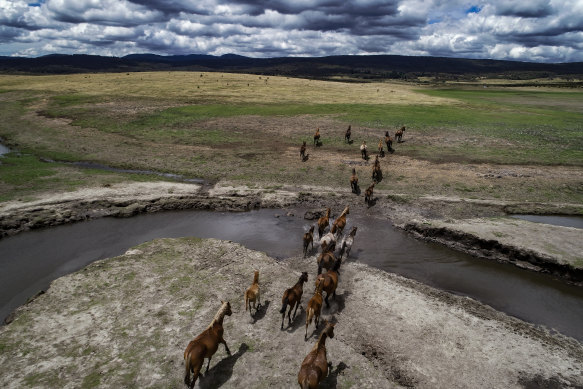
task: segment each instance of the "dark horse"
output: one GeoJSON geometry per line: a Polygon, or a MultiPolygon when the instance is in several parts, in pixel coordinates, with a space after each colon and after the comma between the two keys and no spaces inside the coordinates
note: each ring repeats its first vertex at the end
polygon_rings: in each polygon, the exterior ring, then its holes
{"type": "Polygon", "coordinates": [[[281,329],[283,329],[283,325],[286,311],[288,304],[290,307],[288,314],[288,325],[291,325],[291,312],[294,308],[295,304],[295,309],[293,317],[295,318],[296,313],[301,301],[301,299],[303,292],[303,283],[308,281],[308,272],[303,272],[300,277],[298,281],[292,288],[286,289],[283,295],[282,300],[282,307],[280,311],[282,314],[282,318],[281,329]]]}

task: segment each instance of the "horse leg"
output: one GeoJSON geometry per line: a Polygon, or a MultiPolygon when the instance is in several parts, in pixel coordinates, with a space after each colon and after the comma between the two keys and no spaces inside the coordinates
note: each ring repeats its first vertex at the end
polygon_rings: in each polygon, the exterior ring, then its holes
{"type": "Polygon", "coordinates": [[[212,356],[209,356],[208,360],[207,369],[206,367],[205,376],[207,372],[208,374],[209,369],[212,356]]]}
{"type": "MultiPolygon", "coordinates": [[[[227,344],[225,340],[223,339],[225,338],[221,338],[219,341],[219,343],[222,343],[225,347],[226,351],[228,355],[231,355],[230,349],[229,349],[227,344]]],[[[209,365],[210,363],[210,357],[209,359],[209,365]]]]}
{"type": "Polygon", "coordinates": [[[189,385],[190,389],[193,389],[198,378],[200,374],[200,372],[204,362],[204,358],[201,358],[199,363],[194,367],[193,371],[193,375],[192,380],[189,385]]]}
{"type": "Polygon", "coordinates": [[[295,306],[295,310],[293,316],[294,320],[297,312],[297,310],[298,308],[300,304],[300,303],[299,299],[295,306]]]}
{"type": "Polygon", "coordinates": [[[324,299],[327,307],[328,309],[330,306],[328,300],[329,295],[328,294],[327,292],[326,294],[326,298],[324,299]]]}
{"type": "Polygon", "coordinates": [[[283,327],[285,316],[285,309],[282,314],[282,317],[281,328],[283,331],[283,327]]]}

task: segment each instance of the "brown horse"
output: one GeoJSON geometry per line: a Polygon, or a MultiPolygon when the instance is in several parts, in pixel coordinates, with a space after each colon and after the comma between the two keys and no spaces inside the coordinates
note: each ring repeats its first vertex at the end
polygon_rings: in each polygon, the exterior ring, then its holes
{"type": "Polygon", "coordinates": [[[357,176],[355,168],[352,169],[352,174],[350,180],[350,182],[352,193],[358,193],[358,176],[357,176]]]}
{"type": "Polygon", "coordinates": [[[303,143],[300,149],[300,156],[302,161],[306,160],[305,159],[306,145],[306,141],[303,141],[303,143]]]}
{"type": "Polygon", "coordinates": [[[317,223],[318,227],[319,239],[321,238],[323,233],[328,226],[329,226],[329,221],[330,213],[331,211],[329,207],[328,209],[327,207],[325,216],[319,218],[317,223]]]}
{"type": "Polygon", "coordinates": [[[301,365],[298,375],[298,383],[302,389],[313,389],[317,388],[319,384],[328,374],[328,364],[325,343],[327,338],[334,338],[334,324],[324,321],[325,327],[320,336],[316,344],[305,358],[301,365]]]}
{"type": "Polygon", "coordinates": [[[335,225],[337,234],[341,234],[346,224],[346,215],[349,214],[349,206],[346,206],[342,213],[341,214],[333,223],[333,228],[335,225]]]}
{"type": "Polygon", "coordinates": [[[325,249],[319,256],[317,259],[318,270],[318,274],[322,273],[322,268],[325,268],[326,270],[330,270],[334,265],[336,261],[336,257],[335,257],[333,248],[336,246],[334,245],[335,246],[330,246],[325,249]]]}
{"type": "Polygon", "coordinates": [[[258,279],[259,281],[259,271],[255,271],[254,275],[254,279],[252,285],[246,290],[245,295],[245,309],[251,312],[251,308],[250,304],[253,303],[253,307],[257,313],[258,306],[262,305],[260,304],[260,289],[258,279]],[[257,302],[257,307],[256,307],[255,303],[257,302]]]}
{"type": "Polygon", "coordinates": [[[382,172],[380,164],[380,162],[377,163],[378,159],[378,155],[372,170],[372,178],[374,182],[380,182],[382,179],[382,172]]]}
{"type": "Polygon", "coordinates": [[[223,320],[225,315],[230,316],[232,313],[230,303],[221,301],[221,307],[216,314],[209,326],[193,340],[188,345],[184,352],[185,368],[185,375],[184,382],[192,389],[199,375],[205,358],[208,358],[208,362],[206,372],[208,372],[211,359],[214,354],[217,350],[220,343],[224,344],[227,354],[232,355],[223,337],[223,320]],[[192,382],[190,378],[191,371],[193,373],[192,382]]]}
{"type": "Polygon", "coordinates": [[[392,148],[393,138],[391,137],[390,136],[388,131],[387,130],[385,134],[385,138],[384,140],[387,147],[387,152],[389,152],[391,153],[393,149],[392,148]]]}
{"type": "Polygon", "coordinates": [[[320,134],[319,129],[318,127],[313,137],[314,141],[314,145],[317,146],[319,144],[320,138],[320,134]]]}
{"type": "Polygon", "coordinates": [[[288,314],[288,326],[291,325],[291,312],[294,308],[295,304],[295,310],[293,315],[294,319],[298,308],[300,304],[303,291],[303,283],[308,281],[308,272],[303,272],[300,277],[298,281],[292,288],[286,289],[283,295],[282,300],[282,307],[280,311],[282,314],[282,318],[281,329],[283,329],[283,325],[287,306],[289,305],[290,307],[288,314]]]}
{"type": "Polygon", "coordinates": [[[397,141],[397,143],[401,143],[402,142],[402,138],[403,134],[404,133],[406,129],[405,126],[402,126],[395,134],[395,138],[397,141]]]}
{"type": "MultiPolygon", "coordinates": [[[[334,300],[336,295],[336,290],[338,283],[339,270],[341,263],[341,258],[337,258],[332,269],[327,272],[323,274],[319,273],[317,277],[317,281],[322,279],[323,284],[322,289],[327,293],[325,300],[327,308],[329,306],[328,298],[332,294],[334,300]]],[[[321,271],[321,269],[318,270],[321,271]]]]}
{"type": "Polygon", "coordinates": [[[374,182],[366,189],[365,194],[365,202],[370,206],[371,203],[373,199],[373,192],[375,184],[375,182],[374,182]]]}
{"type": "Polygon", "coordinates": [[[385,155],[383,148],[383,142],[382,138],[380,138],[378,144],[378,154],[380,157],[384,157],[385,155]]]}
{"type": "Polygon", "coordinates": [[[348,143],[350,143],[351,133],[351,125],[349,125],[347,130],[345,134],[345,141],[348,143]]]}
{"type": "Polygon", "coordinates": [[[314,228],[313,224],[310,228],[310,230],[303,235],[303,247],[304,259],[306,256],[308,251],[308,247],[311,243],[311,248],[313,251],[313,234],[315,226],[314,228]]]}
{"type": "Polygon", "coordinates": [[[309,324],[311,323],[314,318],[316,330],[318,328],[322,305],[323,301],[322,292],[322,282],[316,282],[316,286],[314,294],[308,303],[306,314],[305,339],[307,339],[307,332],[309,324]]]}

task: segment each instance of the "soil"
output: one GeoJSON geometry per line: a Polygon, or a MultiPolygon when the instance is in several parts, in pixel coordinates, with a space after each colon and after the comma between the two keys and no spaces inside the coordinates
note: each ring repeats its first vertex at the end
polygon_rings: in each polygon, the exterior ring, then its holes
{"type": "MultiPolygon", "coordinates": [[[[320,330],[311,325],[305,341],[305,304],[313,293],[316,270],[315,255],[278,261],[230,242],[185,238],[156,240],[137,246],[119,257],[96,262],[81,271],[55,280],[47,292],[19,309],[13,322],[0,329],[1,364],[0,385],[9,388],[32,387],[183,387],[183,352],[188,342],[208,326],[223,300],[231,303],[233,314],[224,318],[224,337],[232,353],[228,356],[222,344],[213,356],[208,373],[199,378],[196,387],[295,387],[301,362],[316,341],[320,330]],[[302,270],[309,272],[301,307],[294,320],[282,330],[280,309],[282,292],[296,283],[302,270]],[[243,293],[252,282],[254,270],[260,271],[261,306],[251,313],[244,310],[243,293]]],[[[349,260],[342,264],[336,297],[322,313],[322,318],[336,322],[335,337],[326,341],[327,355],[331,370],[321,387],[344,388],[417,387],[421,388],[482,387],[500,388],[525,387],[581,387],[583,383],[583,346],[572,339],[550,333],[496,311],[469,298],[457,296],[349,260]]]]}

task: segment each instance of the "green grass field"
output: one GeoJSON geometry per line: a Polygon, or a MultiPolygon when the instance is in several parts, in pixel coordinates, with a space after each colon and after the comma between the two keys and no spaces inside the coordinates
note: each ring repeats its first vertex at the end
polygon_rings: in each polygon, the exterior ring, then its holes
{"type": "MultiPolygon", "coordinates": [[[[380,136],[387,130],[392,134],[402,125],[406,125],[405,142],[398,145],[398,155],[438,163],[558,166],[583,167],[583,92],[574,89],[475,87],[464,86],[432,88],[402,83],[374,83],[360,84],[234,74],[177,72],[169,73],[102,74],[57,76],[0,76],[0,110],[3,120],[0,124],[0,137],[27,155],[65,161],[87,160],[120,167],[169,172],[210,179],[229,179],[246,183],[261,182],[343,184],[346,169],[338,162],[292,165],[284,155],[289,149],[298,148],[302,140],[310,141],[316,126],[324,129],[325,151],[352,158],[358,145],[347,145],[342,138],[348,123],[352,126],[356,143],[366,139],[373,151],[380,136]]],[[[85,172],[72,182],[62,183],[47,172],[57,167],[34,162],[29,158],[9,157],[0,167],[1,199],[13,198],[19,190],[33,192],[64,185],[70,188],[87,184],[92,174],[85,172]],[[25,181],[53,181],[55,186],[28,186],[25,181]],[[14,183],[14,175],[23,177],[22,183],[14,183]]],[[[427,193],[449,191],[461,185],[451,184],[438,190],[434,184],[421,188],[427,193]]],[[[391,187],[407,192],[408,179],[392,180],[391,187]]],[[[579,197],[577,182],[568,185],[578,196],[561,196],[576,201],[579,197]]],[[[114,181],[128,177],[109,173],[114,181]]],[[[477,190],[477,195],[489,193],[485,190],[477,190]]],[[[61,170],[74,168],[60,165],[61,170]]]]}

